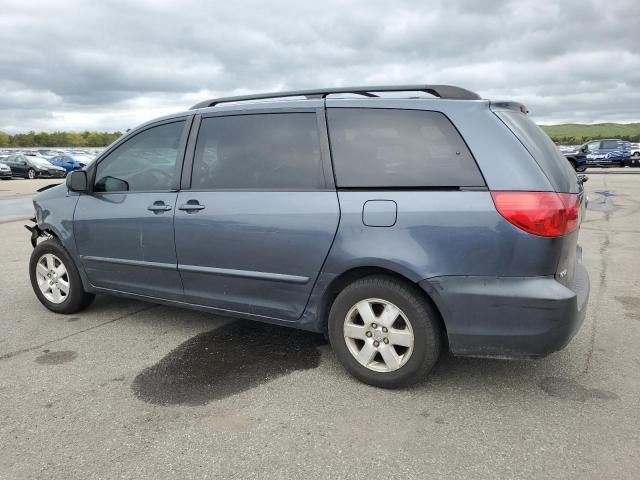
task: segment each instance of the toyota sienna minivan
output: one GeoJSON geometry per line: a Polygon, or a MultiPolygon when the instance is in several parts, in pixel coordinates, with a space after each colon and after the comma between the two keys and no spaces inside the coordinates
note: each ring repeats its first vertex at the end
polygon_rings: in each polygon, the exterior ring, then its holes
{"type": "Polygon", "coordinates": [[[65,184],[43,191],[34,198],[36,226],[31,227],[34,247],[29,268],[34,292],[45,308],[68,315],[87,307],[99,292],[325,333],[344,368],[361,381],[384,388],[412,384],[429,372],[444,349],[459,356],[540,357],[563,348],[577,332],[584,318],[590,284],[577,241],[586,199],[581,181],[545,133],[528,118],[526,107],[516,102],[486,100],[468,90],[444,84],[323,89],[206,100],[187,111],[152,120],[126,133],[85,169],[71,172],[65,184]]]}

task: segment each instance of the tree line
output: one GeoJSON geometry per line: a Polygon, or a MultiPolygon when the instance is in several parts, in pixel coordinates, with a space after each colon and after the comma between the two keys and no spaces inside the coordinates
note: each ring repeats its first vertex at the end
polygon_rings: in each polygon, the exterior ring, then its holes
{"type": "Polygon", "coordinates": [[[602,123],[600,124],[575,124],[543,125],[541,126],[555,143],[576,145],[584,143],[590,140],[597,140],[607,138],[612,138],[630,141],[631,142],[640,142],[640,123],[602,123]]]}
{"type": "Polygon", "coordinates": [[[31,132],[11,135],[4,132],[0,132],[0,147],[100,147],[107,146],[123,134],[120,132],[103,132],[95,131],[73,132],[62,131],[52,132],[41,132],[29,131],[31,132]]]}
{"type": "Polygon", "coordinates": [[[551,134],[550,137],[554,143],[562,145],[579,145],[591,140],[598,140],[610,138],[614,138],[628,141],[634,143],[640,142],[640,135],[601,135],[577,136],[555,135],[551,134]]]}

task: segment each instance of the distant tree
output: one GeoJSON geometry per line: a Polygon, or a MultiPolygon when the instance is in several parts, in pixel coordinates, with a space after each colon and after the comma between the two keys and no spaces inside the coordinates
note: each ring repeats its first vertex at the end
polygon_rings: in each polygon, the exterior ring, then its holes
{"type": "Polygon", "coordinates": [[[73,132],[60,131],[50,132],[37,132],[32,131],[27,133],[21,133],[10,135],[4,132],[0,132],[0,147],[82,147],[86,146],[95,147],[100,147],[107,146],[122,135],[121,132],[99,132],[95,131],[73,132]]]}

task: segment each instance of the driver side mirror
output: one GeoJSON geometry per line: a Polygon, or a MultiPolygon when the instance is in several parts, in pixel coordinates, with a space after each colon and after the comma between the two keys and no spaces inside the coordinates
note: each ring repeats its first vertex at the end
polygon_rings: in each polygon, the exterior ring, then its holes
{"type": "Polygon", "coordinates": [[[66,185],[69,191],[80,193],[84,193],[88,191],[88,182],[87,175],[86,171],[80,170],[76,170],[69,173],[66,178],[66,185]]]}

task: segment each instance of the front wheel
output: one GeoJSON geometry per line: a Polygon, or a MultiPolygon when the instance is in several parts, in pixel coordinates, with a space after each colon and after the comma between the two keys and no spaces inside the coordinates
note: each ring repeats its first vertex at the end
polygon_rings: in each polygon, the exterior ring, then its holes
{"type": "Polygon", "coordinates": [[[30,168],[27,172],[27,178],[30,179],[34,179],[36,177],[36,173],[34,169],[30,168]]]}
{"type": "Polygon", "coordinates": [[[335,299],[329,315],[329,338],[336,356],[346,370],[364,383],[383,388],[396,388],[410,385],[425,377],[435,364],[440,354],[442,341],[438,314],[416,286],[386,275],[373,275],[359,280],[346,287],[335,299]]]}
{"type": "Polygon", "coordinates": [[[87,307],[93,300],[95,295],[84,291],[79,273],[74,263],[68,253],[56,239],[51,239],[40,243],[34,249],[31,255],[29,266],[30,279],[33,290],[40,302],[48,309],[57,313],[69,314],[77,312],[87,307]]]}

